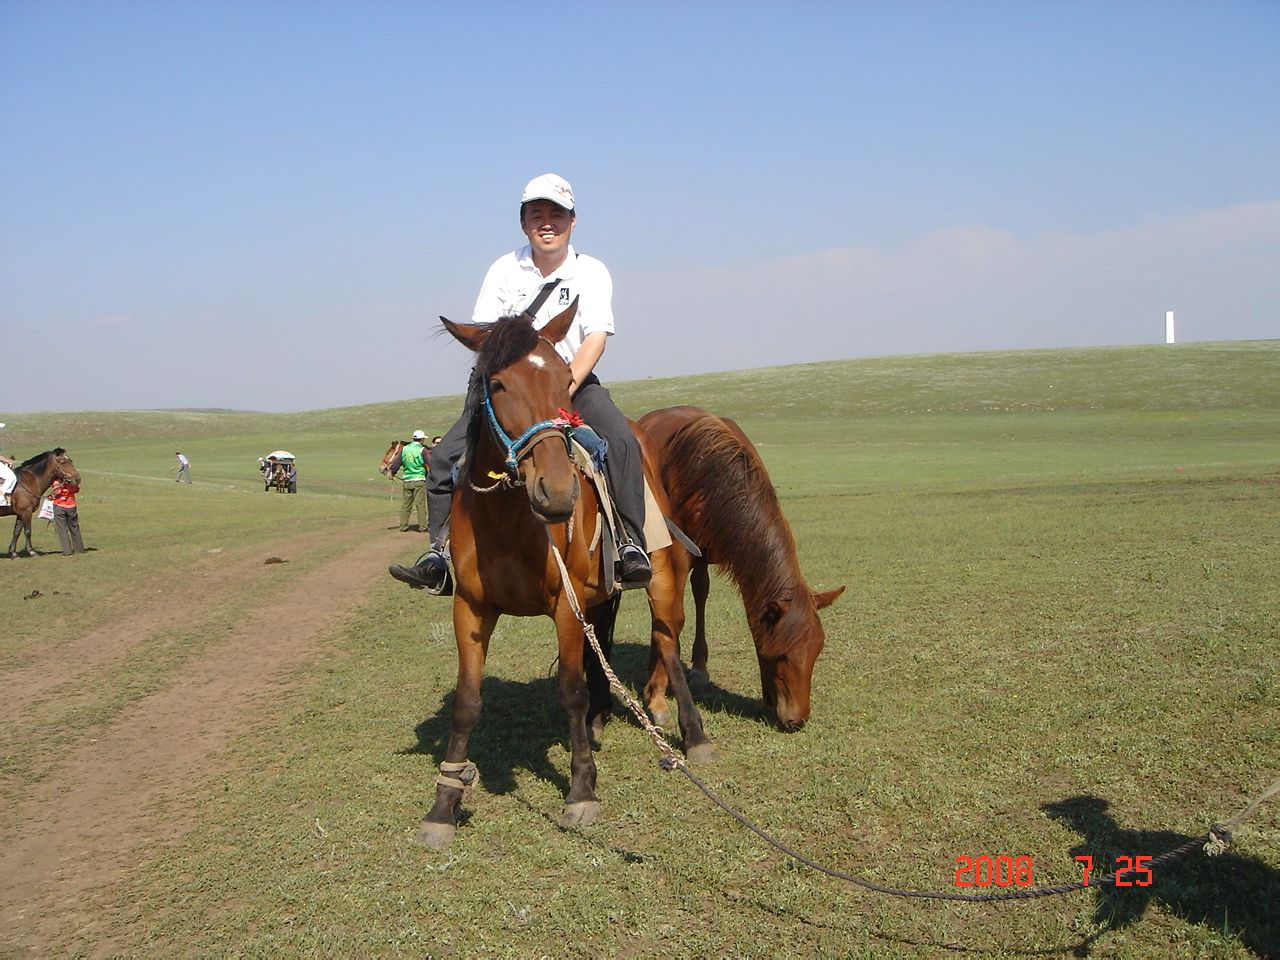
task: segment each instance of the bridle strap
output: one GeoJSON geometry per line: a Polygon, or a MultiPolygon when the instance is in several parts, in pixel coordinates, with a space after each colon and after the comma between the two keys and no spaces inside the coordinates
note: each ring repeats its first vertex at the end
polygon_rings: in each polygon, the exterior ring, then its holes
{"type": "Polygon", "coordinates": [[[513,476],[517,473],[519,461],[529,456],[536,445],[554,433],[564,439],[568,452],[570,443],[567,430],[572,424],[568,418],[560,417],[547,419],[533,424],[514,440],[507,434],[498,420],[492,404],[489,388],[486,381],[484,387],[483,405],[489,425],[495,438],[506,451],[504,465],[513,476]]]}

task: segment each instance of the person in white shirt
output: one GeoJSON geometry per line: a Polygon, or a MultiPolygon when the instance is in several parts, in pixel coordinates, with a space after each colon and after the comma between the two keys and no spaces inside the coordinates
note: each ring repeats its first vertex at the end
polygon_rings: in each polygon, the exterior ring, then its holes
{"type": "MultiPolygon", "coordinates": [[[[12,492],[16,489],[17,478],[13,468],[17,462],[11,458],[0,454],[0,505],[10,505],[12,492]]],[[[5,423],[0,423],[0,430],[5,427],[5,423]]]]}
{"type": "MultiPolygon", "coordinates": [[[[519,224],[529,243],[495,261],[483,280],[471,322],[484,324],[521,313],[531,316],[535,329],[540,329],[577,299],[575,321],[556,349],[570,366],[573,407],[606,443],[605,472],[621,521],[620,580],[623,589],[647,586],[651,573],[643,535],[644,507],[642,458],[639,445],[627,421],[593,371],[614,331],[611,276],[602,261],[576,251],[569,241],[577,219],[570,183],[555,174],[545,174],[531,180],[522,194],[519,224]]],[[[453,486],[452,468],[465,449],[467,424],[460,419],[432,451],[427,482],[428,529],[433,547],[410,567],[391,565],[390,574],[397,579],[436,594],[449,593],[447,536],[453,486]]]]}

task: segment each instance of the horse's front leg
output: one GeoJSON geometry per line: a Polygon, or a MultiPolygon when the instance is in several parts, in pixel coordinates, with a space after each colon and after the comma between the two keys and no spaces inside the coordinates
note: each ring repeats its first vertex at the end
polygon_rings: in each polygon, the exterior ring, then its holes
{"type": "Polygon", "coordinates": [[[645,704],[656,725],[665,726],[670,722],[670,709],[666,695],[671,689],[671,682],[662,652],[665,641],[659,643],[659,636],[673,636],[678,652],[678,642],[685,625],[684,591],[690,568],[690,555],[681,549],[673,548],[655,553],[654,560],[656,564],[648,592],[652,621],[652,638],[649,655],[649,676],[644,692],[645,704]]]}
{"type": "Polygon", "coordinates": [[[32,543],[32,531],[33,523],[28,516],[23,522],[23,527],[25,532],[26,550],[25,552],[27,557],[34,557],[37,555],[32,543]]]}
{"type": "Polygon", "coordinates": [[[445,849],[456,833],[457,814],[465,789],[473,783],[477,772],[467,758],[470,736],[479,719],[481,711],[481,683],[488,645],[499,614],[490,607],[475,607],[456,596],[453,611],[454,630],[458,653],[458,673],[453,706],[450,737],[437,781],[434,805],[422,819],[415,840],[434,849],[445,849]]]}
{"type": "Polygon", "coordinates": [[[701,716],[693,700],[680,659],[679,637],[684,625],[683,594],[683,577],[677,577],[672,566],[672,550],[656,551],[652,557],[653,573],[648,591],[652,622],[651,649],[650,657],[652,668],[650,683],[646,690],[651,702],[661,690],[654,689],[655,678],[664,675],[676,700],[679,715],[678,720],[688,759],[705,762],[716,759],[715,747],[704,731],[701,716]]]}
{"type": "Polygon", "coordinates": [[[562,828],[588,825],[599,816],[600,806],[595,790],[597,771],[588,734],[587,716],[590,700],[584,665],[585,630],[565,601],[560,603],[555,616],[559,647],[558,693],[569,721],[571,760],[571,783],[559,823],[562,828]]]}

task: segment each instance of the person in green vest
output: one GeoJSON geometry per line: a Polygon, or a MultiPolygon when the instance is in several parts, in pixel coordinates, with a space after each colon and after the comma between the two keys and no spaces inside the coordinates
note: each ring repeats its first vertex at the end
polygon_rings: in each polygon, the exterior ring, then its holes
{"type": "Polygon", "coordinates": [[[402,499],[400,511],[399,530],[406,533],[409,529],[409,516],[416,506],[418,526],[419,531],[425,532],[427,528],[426,512],[426,473],[423,441],[427,438],[424,432],[420,429],[413,432],[411,442],[404,447],[401,454],[401,463],[402,499]]]}

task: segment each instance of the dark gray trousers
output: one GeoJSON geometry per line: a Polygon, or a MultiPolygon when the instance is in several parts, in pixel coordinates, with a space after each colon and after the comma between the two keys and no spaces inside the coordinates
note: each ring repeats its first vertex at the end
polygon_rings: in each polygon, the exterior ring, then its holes
{"type": "MultiPolygon", "coordinates": [[[[613,402],[608,391],[593,373],[573,396],[574,408],[588,425],[608,443],[605,474],[626,534],[634,542],[644,548],[643,524],[644,520],[643,465],[640,447],[625,417],[613,402]]],[[[453,487],[452,474],[453,466],[465,451],[467,423],[464,417],[453,425],[431,452],[427,482],[428,528],[432,545],[440,545],[450,517],[453,487]]]]}
{"type": "Polygon", "coordinates": [[[77,508],[70,508],[54,505],[54,526],[60,542],[63,555],[69,555],[75,552],[85,552],[79,525],[77,508]]]}

